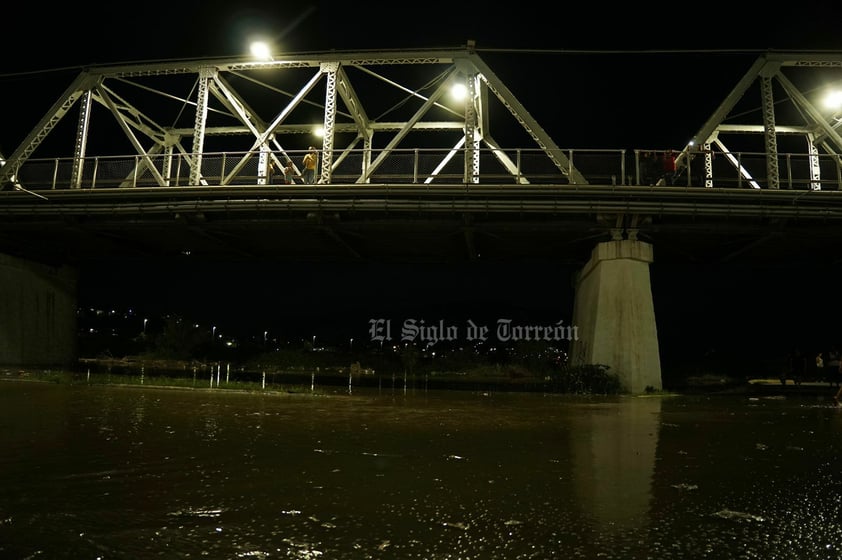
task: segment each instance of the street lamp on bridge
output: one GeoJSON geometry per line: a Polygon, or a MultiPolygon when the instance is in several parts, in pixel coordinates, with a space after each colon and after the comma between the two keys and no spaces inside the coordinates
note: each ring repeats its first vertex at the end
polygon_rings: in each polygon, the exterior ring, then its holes
{"type": "Polygon", "coordinates": [[[256,58],[260,60],[269,61],[273,59],[273,58],[269,44],[264,41],[253,41],[250,45],[250,51],[252,55],[256,58]]]}
{"type": "Polygon", "coordinates": [[[823,103],[826,108],[834,110],[834,111],[842,108],[842,91],[838,90],[829,90],[826,94],[823,100],[823,103]]]}

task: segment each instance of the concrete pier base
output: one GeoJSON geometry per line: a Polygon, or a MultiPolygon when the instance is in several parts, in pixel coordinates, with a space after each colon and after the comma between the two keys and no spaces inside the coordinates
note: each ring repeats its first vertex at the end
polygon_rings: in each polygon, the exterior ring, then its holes
{"type": "Polygon", "coordinates": [[[0,254],[0,365],[17,367],[26,366],[62,366],[72,364],[76,358],[76,315],[78,275],[74,269],[67,267],[52,267],[0,254]]]}
{"type": "Polygon", "coordinates": [[[649,270],[649,265],[653,260],[652,246],[641,241],[624,239],[604,242],[596,246],[589,261],[576,277],[573,323],[577,328],[578,339],[571,342],[570,361],[572,365],[599,364],[610,366],[609,372],[618,376],[626,391],[635,394],[642,393],[649,389],[662,390],[660,358],[649,270]]]}

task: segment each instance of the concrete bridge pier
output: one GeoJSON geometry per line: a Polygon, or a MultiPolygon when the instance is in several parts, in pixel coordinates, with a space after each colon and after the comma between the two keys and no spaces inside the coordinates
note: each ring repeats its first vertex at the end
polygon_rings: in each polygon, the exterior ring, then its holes
{"type": "Polygon", "coordinates": [[[625,389],[632,394],[644,393],[648,387],[658,390],[662,389],[660,358],[649,270],[649,265],[653,260],[653,250],[650,244],[631,239],[621,239],[599,243],[594,249],[590,259],[576,277],[573,322],[577,329],[578,340],[571,341],[570,360],[572,365],[601,364],[611,367],[608,372],[618,376],[625,389]]]}
{"type": "Polygon", "coordinates": [[[69,366],[76,360],[76,316],[78,276],[76,270],[68,267],[51,267],[6,255],[0,254],[0,365],[17,367],[24,366],[69,366]]]}

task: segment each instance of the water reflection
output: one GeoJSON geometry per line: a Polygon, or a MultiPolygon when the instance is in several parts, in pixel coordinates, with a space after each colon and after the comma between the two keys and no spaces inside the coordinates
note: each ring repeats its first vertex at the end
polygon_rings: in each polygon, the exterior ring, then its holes
{"type": "Polygon", "coordinates": [[[825,402],[761,401],[739,398],[582,398],[484,393],[389,393],[357,391],[341,396],[243,394],[209,390],[69,386],[13,382],[0,386],[0,558],[95,558],[409,558],[835,558],[839,554],[841,506],[835,490],[842,486],[841,412],[825,402]]]}
{"type": "Polygon", "coordinates": [[[599,404],[588,407],[587,413],[576,416],[575,433],[570,442],[570,451],[574,459],[572,474],[576,483],[576,493],[582,508],[605,528],[616,529],[641,526],[645,521],[649,510],[660,422],[661,398],[630,398],[623,406],[599,404]]]}

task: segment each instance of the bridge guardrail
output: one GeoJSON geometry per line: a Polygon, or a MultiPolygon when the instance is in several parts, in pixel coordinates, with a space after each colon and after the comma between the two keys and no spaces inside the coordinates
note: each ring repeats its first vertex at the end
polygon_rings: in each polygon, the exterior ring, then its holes
{"type": "MultiPolygon", "coordinates": [[[[683,164],[674,174],[664,173],[663,160],[672,150],[560,150],[555,159],[548,157],[547,151],[536,149],[477,149],[478,175],[465,177],[466,150],[418,149],[393,149],[375,167],[370,164],[383,154],[383,150],[360,150],[335,151],[331,159],[329,184],[496,184],[555,185],[571,183],[563,162],[578,171],[588,184],[736,188],[770,188],[768,158],[764,152],[688,152],[683,164]]],[[[17,178],[21,186],[32,191],[79,188],[88,189],[191,186],[191,157],[183,154],[153,154],[149,155],[87,157],[77,161],[72,158],[29,158],[19,169],[17,178]]],[[[842,190],[842,163],[836,154],[780,153],[777,157],[778,187],[782,189],[807,190],[842,190]]],[[[258,152],[206,152],[201,155],[201,186],[280,184],[280,173],[268,174],[258,152]]],[[[303,150],[271,154],[276,164],[291,158],[300,176],[303,150]]]]}

